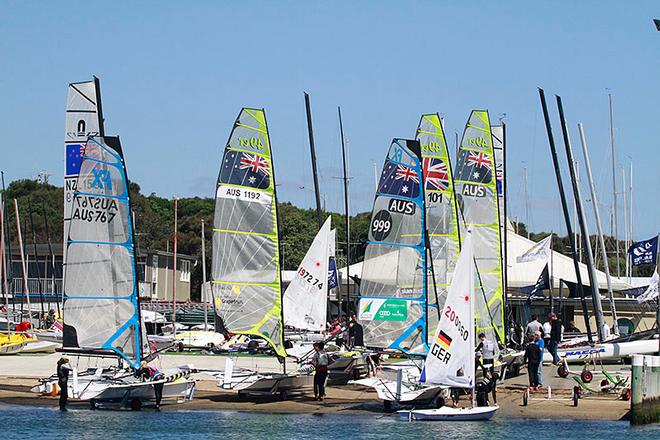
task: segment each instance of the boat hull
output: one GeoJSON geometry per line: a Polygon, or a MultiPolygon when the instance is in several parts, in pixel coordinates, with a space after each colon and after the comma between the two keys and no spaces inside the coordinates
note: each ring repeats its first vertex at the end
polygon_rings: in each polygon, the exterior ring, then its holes
{"type": "MultiPolygon", "coordinates": [[[[626,342],[597,344],[592,347],[591,346],[571,347],[557,350],[560,359],[570,363],[582,362],[596,357],[600,360],[617,360],[635,354],[649,354],[658,351],[658,340],[652,339],[648,340],[642,340],[626,342]]],[[[552,355],[548,350],[544,350],[543,362],[553,362],[552,355]]]]}
{"type": "Polygon", "coordinates": [[[499,407],[497,406],[491,406],[468,408],[455,408],[443,406],[443,407],[434,409],[412,410],[407,410],[397,411],[402,419],[409,420],[432,421],[486,421],[492,418],[499,407]]]}

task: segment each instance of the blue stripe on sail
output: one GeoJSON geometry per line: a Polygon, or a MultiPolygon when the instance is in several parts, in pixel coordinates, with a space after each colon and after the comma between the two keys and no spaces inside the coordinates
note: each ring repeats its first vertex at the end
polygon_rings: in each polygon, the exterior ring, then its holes
{"type": "MultiPolygon", "coordinates": [[[[426,315],[425,313],[398,338],[391,344],[390,348],[396,348],[400,350],[404,351],[399,345],[404,342],[419,326],[426,328],[427,324],[426,315]]],[[[411,354],[417,354],[424,355],[428,352],[429,348],[426,339],[427,339],[425,333],[422,337],[422,344],[426,350],[422,353],[418,353],[410,351],[406,351],[406,353],[411,354]]],[[[417,301],[425,305],[426,301],[417,301]]]]}
{"type": "Polygon", "coordinates": [[[73,299],[108,300],[132,300],[133,298],[133,292],[132,294],[125,296],[120,297],[114,296],[99,296],[71,295],[67,295],[65,294],[66,299],[73,299]]]}
{"type": "Polygon", "coordinates": [[[100,245],[117,246],[126,247],[131,251],[130,247],[132,246],[132,242],[130,239],[125,242],[105,242],[97,241],[77,240],[73,240],[69,239],[68,242],[70,244],[91,244],[100,245]]]}

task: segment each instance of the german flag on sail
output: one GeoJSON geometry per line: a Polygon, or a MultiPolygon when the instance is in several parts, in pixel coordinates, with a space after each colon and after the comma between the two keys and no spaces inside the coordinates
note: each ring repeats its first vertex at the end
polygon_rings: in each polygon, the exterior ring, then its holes
{"type": "Polygon", "coordinates": [[[448,336],[445,332],[441,330],[436,340],[436,344],[437,343],[446,349],[449,349],[450,346],[452,341],[452,338],[448,336]]]}

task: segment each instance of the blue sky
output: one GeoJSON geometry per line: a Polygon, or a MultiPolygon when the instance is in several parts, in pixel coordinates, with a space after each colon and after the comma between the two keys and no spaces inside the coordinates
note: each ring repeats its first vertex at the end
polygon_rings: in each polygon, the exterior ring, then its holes
{"type": "MultiPolygon", "coordinates": [[[[130,175],[146,192],[167,196],[212,196],[221,154],[235,116],[242,106],[266,107],[281,198],[302,206],[314,205],[304,108],[303,90],[311,94],[321,187],[330,210],[342,210],[337,105],[342,107],[346,136],[350,146],[352,211],[371,210],[374,182],[373,162],[380,169],[391,138],[413,136],[420,113],[437,111],[444,115],[450,143],[473,108],[489,109],[493,119],[506,112],[510,217],[524,218],[522,170],[527,167],[532,230],[564,230],[536,87],[562,95],[577,156],[581,159],[575,123],[584,122],[592,154],[592,164],[606,221],[611,201],[607,89],[614,95],[618,164],[634,163],[634,235],[641,239],[659,232],[660,179],[657,138],[660,59],[660,33],[653,27],[652,18],[660,16],[658,2],[566,1],[520,2],[378,1],[291,2],[241,1],[66,2],[4,1],[0,10],[0,129],[2,133],[0,165],[9,180],[33,177],[42,169],[52,173],[52,182],[62,185],[64,113],[67,83],[100,76],[107,133],[121,135],[130,175]]],[[[556,138],[561,139],[553,100],[551,107],[556,138]]]]}

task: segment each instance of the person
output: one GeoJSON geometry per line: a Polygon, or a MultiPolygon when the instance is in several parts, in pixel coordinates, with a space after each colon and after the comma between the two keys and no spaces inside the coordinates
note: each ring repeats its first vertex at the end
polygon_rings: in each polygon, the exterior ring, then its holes
{"type": "Polygon", "coordinates": [[[323,401],[325,397],[325,383],[327,378],[329,359],[328,355],[324,350],[324,342],[318,342],[313,345],[315,352],[310,363],[315,367],[314,382],[314,388],[315,400],[323,401]]]}
{"type": "Polygon", "coordinates": [[[535,343],[534,336],[530,335],[528,338],[528,342],[525,347],[524,360],[527,364],[530,390],[534,391],[538,391],[538,368],[541,359],[539,346],[535,343]]]}
{"type": "Polygon", "coordinates": [[[600,342],[606,342],[608,339],[611,333],[609,325],[605,322],[603,322],[603,338],[604,340],[600,342]]]}
{"type": "Polygon", "coordinates": [[[550,341],[551,325],[551,320],[550,315],[548,320],[544,323],[543,324],[543,338],[545,346],[546,347],[547,347],[550,341]]]}
{"type": "Polygon", "coordinates": [[[566,330],[567,333],[581,333],[581,331],[580,329],[576,327],[576,325],[574,321],[570,321],[568,326],[566,330]]]}
{"type": "Polygon", "coordinates": [[[48,312],[48,313],[45,319],[45,327],[47,328],[51,328],[54,324],[56,319],[55,316],[55,310],[51,308],[48,312]]]}
{"type": "Polygon", "coordinates": [[[495,346],[493,342],[487,339],[485,333],[481,332],[478,336],[480,342],[474,351],[480,355],[482,367],[487,368],[492,376],[494,372],[494,364],[495,346]]]}
{"type": "Polygon", "coordinates": [[[479,382],[475,388],[476,394],[477,406],[489,406],[488,395],[492,392],[493,402],[495,404],[497,404],[496,384],[499,377],[497,373],[492,372],[484,368],[482,378],[479,382]]]}
{"type": "MultiPolygon", "coordinates": [[[[154,367],[148,365],[147,361],[142,361],[141,364],[140,369],[137,370],[136,375],[144,381],[161,381],[165,376],[154,367]]],[[[156,407],[156,411],[160,411],[160,406],[162,399],[164,384],[165,383],[159,382],[153,384],[156,402],[155,409],[156,407]]]]}
{"type": "Polygon", "coordinates": [[[538,317],[535,313],[533,316],[532,314],[532,321],[529,322],[526,327],[525,334],[526,332],[526,337],[529,338],[529,336],[534,336],[534,335],[536,331],[541,331],[542,333],[543,328],[542,324],[538,321],[538,317]]]}
{"type": "Polygon", "coordinates": [[[346,322],[345,317],[341,317],[341,323],[338,319],[336,324],[340,327],[340,331],[336,333],[336,344],[341,350],[341,348],[344,344],[344,333],[347,326],[346,327],[346,322]]]}
{"type": "Polygon", "coordinates": [[[67,357],[63,357],[58,360],[57,365],[58,386],[60,390],[59,407],[60,411],[67,411],[66,407],[68,400],[68,381],[69,373],[72,369],[69,364],[69,360],[67,357]]]}
{"type": "Polygon", "coordinates": [[[545,347],[545,342],[541,332],[537,331],[534,336],[535,343],[539,346],[540,352],[540,359],[538,367],[538,371],[537,388],[542,387],[543,384],[542,379],[542,366],[543,358],[545,347]]]}
{"type": "Polygon", "coordinates": [[[357,321],[353,320],[349,324],[349,332],[351,329],[353,334],[352,337],[352,348],[359,346],[364,346],[364,334],[363,327],[357,321]]]}
{"type": "Polygon", "coordinates": [[[559,357],[557,353],[558,346],[562,338],[562,326],[555,313],[551,313],[550,317],[551,327],[550,334],[550,338],[548,348],[549,352],[552,354],[553,360],[553,365],[558,365],[559,361],[559,357]]]}

